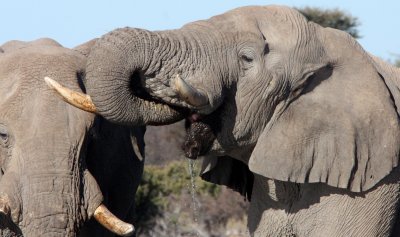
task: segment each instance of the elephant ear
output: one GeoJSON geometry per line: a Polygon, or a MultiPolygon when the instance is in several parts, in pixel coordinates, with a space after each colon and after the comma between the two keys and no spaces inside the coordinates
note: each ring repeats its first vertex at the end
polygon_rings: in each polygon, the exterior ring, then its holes
{"type": "Polygon", "coordinates": [[[398,165],[400,141],[399,119],[395,104],[400,102],[395,100],[382,75],[378,73],[365,54],[350,51],[351,56],[347,57],[343,64],[329,68],[329,72],[317,73],[309,79],[308,84],[297,98],[287,104],[283,111],[275,114],[261,134],[251,155],[249,162],[249,167],[251,171],[269,178],[300,183],[312,183],[321,182],[335,187],[347,189],[353,192],[360,192],[369,190],[388,174],[398,165]]]}
{"type": "Polygon", "coordinates": [[[253,173],[249,169],[247,165],[238,160],[228,156],[215,157],[213,156],[204,156],[203,159],[200,175],[203,180],[216,184],[223,185],[241,194],[245,198],[250,201],[251,200],[251,196],[254,178],[253,173]]]}

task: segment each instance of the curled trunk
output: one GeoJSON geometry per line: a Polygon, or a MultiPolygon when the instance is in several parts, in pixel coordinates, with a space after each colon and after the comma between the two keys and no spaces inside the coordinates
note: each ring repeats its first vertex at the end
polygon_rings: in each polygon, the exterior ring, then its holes
{"type": "Polygon", "coordinates": [[[143,88],[144,78],[148,77],[152,77],[157,74],[162,62],[162,57],[154,52],[163,52],[158,48],[163,47],[161,38],[158,34],[142,30],[128,28],[124,28],[113,31],[107,34],[97,41],[90,54],[87,65],[86,74],[86,84],[87,92],[91,97],[99,113],[108,120],[122,124],[133,124],[137,125],[152,124],[162,124],[171,123],[182,119],[182,112],[172,107],[154,100],[143,88]]]}

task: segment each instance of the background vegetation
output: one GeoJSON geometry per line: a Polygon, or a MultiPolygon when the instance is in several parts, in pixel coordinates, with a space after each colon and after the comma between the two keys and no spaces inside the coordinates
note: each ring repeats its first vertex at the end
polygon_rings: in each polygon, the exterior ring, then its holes
{"type": "Polygon", "coordinates": [[[395,66],[400,67],[400,59],[397,59],[394,63],[395,66]]]}
{"type": "Polygon", "coordinates": [[[309,20],[321,25],[321,26],[334,28],[348,32],[351,35],[355,38],[360,38],[359,32],[357,28],[360,24],[357,18],[353,16],[349,13],[343,11],[339,9],[322,9],[314,7],[305,7],[297,9],[309,20]]]}

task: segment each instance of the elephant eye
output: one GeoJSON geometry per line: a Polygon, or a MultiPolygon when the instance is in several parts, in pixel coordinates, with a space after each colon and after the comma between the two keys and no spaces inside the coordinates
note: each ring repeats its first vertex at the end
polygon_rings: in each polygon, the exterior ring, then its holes
{"type": "Polygon", "coordinates": [[[240,67],[243,73],[248,70],[252,68],[254,65],[255,60],[257,56],[256,55],[255,51],[252,47],[246,46],[244,47],[242,47],[238,53],[238,59],[240,67]]]}
{"type": "Polygon", "coordinates": [[[4,141],[8,140],[8,134],[2,133],[0,133],[0,139],[2,139],[4,141]]]}
{"type": "Polygon", "coordinates": [[[4,142],[2,143],[7,143],[9,136],[9,135],[6,128],[0,124],[0,141],[4,142]]]}
{"type": "Polygon", "coordinates": [[[253,61],[253,58],[247,55],[241,55],[241,59],[246,62],[249,63],[253,61]]]}

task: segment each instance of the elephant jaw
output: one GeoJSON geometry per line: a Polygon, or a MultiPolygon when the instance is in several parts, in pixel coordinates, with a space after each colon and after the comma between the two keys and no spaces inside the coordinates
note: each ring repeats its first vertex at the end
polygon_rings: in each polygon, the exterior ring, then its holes
{"type": "Polygon", "coordinates": [[[185,156],[190,159],[197,159],[198,156],[204,155],[209,152],[213,144],[216,137],[210,125],[203,121],[203,116],[198,114],[194,113],[186,119],[187,124],[187,128],[185,140],[182,146],[183,151],[185,156]]]}

